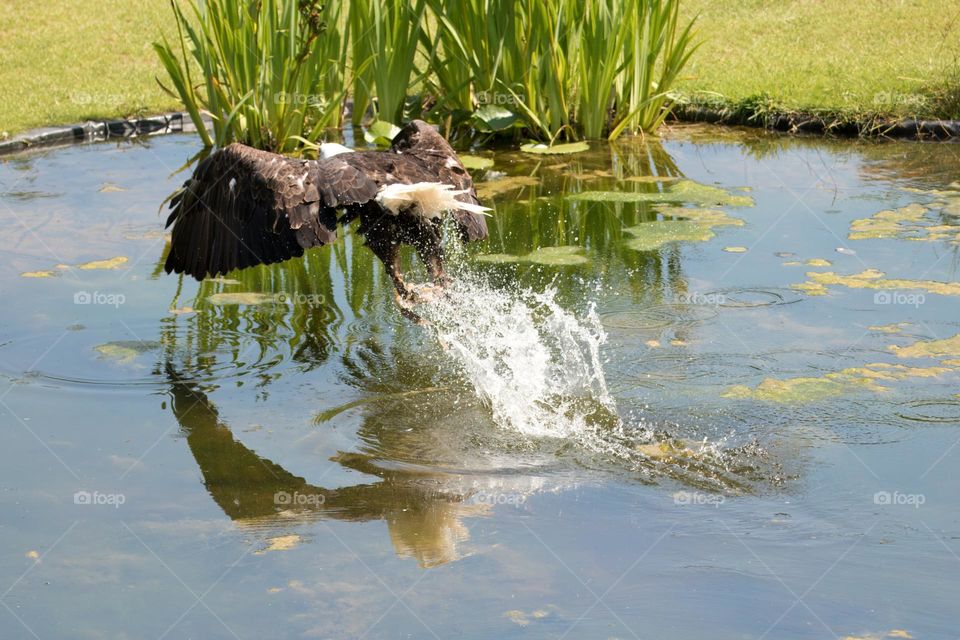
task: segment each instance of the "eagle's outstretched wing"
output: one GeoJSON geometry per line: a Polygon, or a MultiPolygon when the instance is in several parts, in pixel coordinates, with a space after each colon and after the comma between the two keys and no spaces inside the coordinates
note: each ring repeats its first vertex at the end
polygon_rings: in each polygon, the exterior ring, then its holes
{"type": "Polygon", "coordinates": [[[336,239],[337,210],[374,199],[380,185],[365,173],[337,157],[316,161],[294,159],[232,143],[203,160],[181,190],[172,200],[167,226],[173,225],[171,247],[165,265],[166,272],[186,273],[198,279],[258,264],[269,264],[300,256],[306,248],[328,244],[336,239]]]}

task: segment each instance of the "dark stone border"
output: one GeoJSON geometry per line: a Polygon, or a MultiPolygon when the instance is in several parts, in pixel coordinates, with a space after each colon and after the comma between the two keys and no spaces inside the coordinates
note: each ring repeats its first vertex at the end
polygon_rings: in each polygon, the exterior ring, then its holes
{"type": "Polygon", "coordinates": [[[764,116],[753,116],[729,112],[724,110],[691,105],[677,105],[672,116],[680,122],[700,122],[757,127],[785,133],[804,133],[845,137],[881,138],[918,140],[960,141],[960,120],[883,120],[869,119],[858,121],[832,120],[814,114],[792,113],[771,114],[764,116]]]}
{"type": "Polygon", "coordinates": [[[0,156],[12,154],[33,149],[77,143],[107,140],[111,138],[130,138],[184,132],[195,132],[196,128],[186,112],[175,112],[146,118],[96,121],[58,127],[46,127],[25,132],[16,136],[9,140],[0,142],[0,156]]]}
{"type": "MultiPolygon", "coordinates": [[[[691,105],[676,105],[672,118],[682,122],[700,122],[757,127],[787,133],[803,133],[844,137],[886,138],[917,140],[934,140],[960,142],[960,120],[882,120],[846,121],[830,120],[814,114],[791,113],[752,117],[723,110],[691,105]]],[[[183,111],[143,118],[96,121],[58,127],[41,128],[25,132],[0,143],[0,157],[32,149],[86,142],[101,141],[113,138],[131,138],[185,132],[195,132],[196,128],[188,114],[183,111]]],[[[210,120],[205,117],[204,121],[210,127],[210,120]]]]}

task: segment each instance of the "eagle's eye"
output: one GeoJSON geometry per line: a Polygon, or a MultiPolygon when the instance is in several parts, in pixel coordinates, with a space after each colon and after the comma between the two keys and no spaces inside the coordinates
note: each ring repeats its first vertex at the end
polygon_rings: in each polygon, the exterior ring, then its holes
{"type": "Polygon", "coordinates": [[[451,171],[459,175],[463,175],[467,172],[461,167],[455,165],[450,167],[451,171]]]}

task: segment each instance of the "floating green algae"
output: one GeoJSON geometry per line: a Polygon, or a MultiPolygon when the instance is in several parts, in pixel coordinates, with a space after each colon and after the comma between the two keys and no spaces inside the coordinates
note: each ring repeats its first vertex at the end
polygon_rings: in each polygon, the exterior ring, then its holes
{"type": "Polygon", "coordinates": [[[784,404],[816,402],[828,398],[859,390],[863,390],[880,393],[890,389],[879,383],[904,380],[910,378],[933,378],[952,371],[944,367],[909,367],[897,364],[873,363],[859,367],[854,367],[816,377],[802,377],[779,380],[770,378],[764,380],[754,388],[742,385],[732,386],[720,396],[727,398],[750,399],[784,404]]]}
{"type": "Polygon", "coordinates": [[[919,290],[941,295],[960,295],[960,282],[943,282],[927,280],[893,279],[884,278],[885,274],[877,269],[867,269],[857,274],[843,275],[832,272],[807,272],[808,282],[792,285],[791,288],[813,295],[826,295],[828,285],[842,286],[857,289],[868,289],[894,291],[905,290],[919,290]]]}
{"type": "Polygon", "coordinates": [[[881,211],[868,218],[854,220],[851,224],[848,238],[852,240],[879,239],[902,239],[918,241],[949,241],[955,244],[960,244],[960,227],[948,224],[940,224],[941,216],[954,216],[960,214],[960,197],[955,197],[925,205],[913,203],[897,209],[881,211]]]}
{"type": "Polygon", "coordinates": [[[521,263],[522,262],[538,264],[546,266],[577,266],[587,264],[591,261],[583,252],[583,248],[578,246],[558,246],[554,247],[543,247],[525,255],[516,255],[499,253],[476,256],[477,261],[496,264],[521,263]]]}
{"type": "Polygon", "coordinates": [[[606,191],[589,191],[568,196],[567,200],[580,201],[621,203],[658,202],[678,202],[706,206],[733,206],[744,207],[751,206],[755,203],[750,196],[742,195],[734,195],[722,188],[706,185],[689,180],[682,180],[667,187],[664,191],[650,192],[606,191]]]}
{"type": "Polygon", "coordinates": [[[901,358],[936,357],[955,357],[960,356],[960,333],[950,338],[939,340],[924,341],[922,340],[904,347],[893,345],[888,348],[901,358]]]}
{"type": "Polygon", "coordinates": [[[648,251],[655,250],[670,242],[704,242],[716,237],[713,228],[719,226],[742,226],[745,222],[717,210],[674,207],[665,207],[657,210],[663,215],[682,219],[661,220],[646,222],[623,230],[633,238],[626,242],[628,248],[639,251],[648,251]]]}

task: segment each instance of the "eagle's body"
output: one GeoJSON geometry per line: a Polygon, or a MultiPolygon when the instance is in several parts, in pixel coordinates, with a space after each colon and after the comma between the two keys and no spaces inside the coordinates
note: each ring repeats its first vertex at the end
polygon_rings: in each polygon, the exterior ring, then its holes
{"type": "Polygon", "coordinates": [[[429,125],[415,120],[398,133],[389,150],[353,152],[339,146],[326,149],[320,161],[294,159],[234,143],[205,158],[172,201],[167,225],[173,225],[171,246],[164,269],[168,272],[185,273],[199,279],[259,264],[270,264],[301,256],[306,249],[335,241],[338,226],[358,218],[367,244],[384,264],[400,298],[409,299],[416,295],[405,285],[398,265],[400,244],[412,244],[423,259],[434,282],[442,285],[445,279],[440,221],[443,213],[450,212],[464,241],[473,241],[487,238],[486,222],[471,179],[449,144],[429,125]]]}

